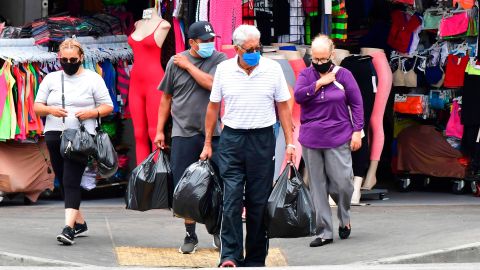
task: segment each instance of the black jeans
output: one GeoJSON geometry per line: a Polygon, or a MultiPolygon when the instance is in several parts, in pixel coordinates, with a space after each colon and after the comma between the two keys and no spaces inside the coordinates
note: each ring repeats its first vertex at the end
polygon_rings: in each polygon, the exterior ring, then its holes
{"type": "Polygon", "coordinates": [[[80,185],[83,174],[86,168],[86,164],[76,162],[62,157],[60,153],[61,131],[49,131],[45,133],[45,140],[48,148],[53,169],[57,178],[61,183],[61,191],[65,201],[65,208],[79,209],[81,200],[81,187],[80,185]]]}
{"type": "Polygon", "coordinates": [[[272,187],[274,168],[275,139],[272,127],[250,130],[244,130],[232,129],[225,126],[220,138],[219,151],[219,164],[220,174],[224,184],[224,201],[221,234],[221,262],[232,259],[238,266],[265,267],[265,261],[268,251],[267,229],[264,222],[265,209],[272,187]],[[246,224],[247,231],[245,249],[247,254],[243,258],[243,231],[241,213],[242,199],[245,190],[246,224]]]}

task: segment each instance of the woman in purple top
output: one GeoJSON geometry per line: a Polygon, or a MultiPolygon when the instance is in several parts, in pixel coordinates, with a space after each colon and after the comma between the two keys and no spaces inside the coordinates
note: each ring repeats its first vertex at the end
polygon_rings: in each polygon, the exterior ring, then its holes
{"type": "Polygon", "coordinates": [[[338,204],[338,217],[340,221],[339,235],[342,240],[349,237],[351,229],[349,212],[351,199],[353,191],[353,177],[351,151],[357,151],[361,146],[361,132],[364,121],[362,99],[360,90],[351,72],[344,68],[335,66],[332,62],[334,51],[334,44],[328,36],[318,35],[312,43],[312,65],[301,72],[296,83],[294,96],[296,101],[301,107],[301,122],[299,140],[303,147],[302,152],[310,178],[309,186],[316,211],[317,237],[310,243],[311,247],[322,246],[333,242],[332,215],[328,199],[329,194],[338,204]]]}

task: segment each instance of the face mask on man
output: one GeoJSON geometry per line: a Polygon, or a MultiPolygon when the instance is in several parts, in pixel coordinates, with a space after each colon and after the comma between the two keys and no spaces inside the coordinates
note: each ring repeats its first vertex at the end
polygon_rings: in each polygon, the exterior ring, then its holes
{"type": "Polygon", "coordinates": [[[245,52],[242,57],[246,64],[250,66],[255,66],[259,64],[260,56],[260,52],[256,52],[250,53],[245,52]]]}
{"type": "Polygon", "coordinates": [[[327,63],[319,64],[312,63],[312,65],[315,69],[318,72],[322,74],[329,72],[332,65],[333,65],[332,60],[329,60],[327,63]]]}
{"type": "Polygon", "coordinates": [[[211,56],[213,53],[215,49],[215,43],[213,42],[210,42],[206,43],[197,43],[199,47],[199,49],[200,50],[196,51],[199,56],[203,58],[207,58],[211,56]]]}
{"type": "Polygon", "coordinates": [[[79,59],[78,61],[71,63],[73,62],[63,61],[61,59],[60,63],[64,71],[67,75],[71,76],[77,73],[82,63],[79,59]]]}

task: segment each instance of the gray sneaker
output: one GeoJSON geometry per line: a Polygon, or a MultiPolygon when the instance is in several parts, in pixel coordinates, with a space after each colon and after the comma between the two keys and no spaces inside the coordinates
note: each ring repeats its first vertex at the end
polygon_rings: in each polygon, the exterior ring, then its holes
{"type": "Polygon", "coordinates": [[[213,247],[218,250],[219,250],[221,246],[221,242],[220,235],[216,234],[214,235],[213,236],[213,247]]]}
{"type": "Polygon", "coordinates": [[[195,253],[198,243],[198,239],[195,233],[191,235],[187,232],[185,237],[183,245],[179,248],[179,252],[185,254],[191,254],[195,253]]]}

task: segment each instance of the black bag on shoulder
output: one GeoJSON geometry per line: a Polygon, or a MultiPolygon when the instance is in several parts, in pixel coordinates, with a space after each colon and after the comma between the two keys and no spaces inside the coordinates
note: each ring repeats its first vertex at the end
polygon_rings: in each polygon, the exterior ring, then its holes
{"type": "MultiPolygon", "coordinates": [[[[80,128],[73,128],[65,129],[62,133],[61,137],[60,152],[62,157],[82,163],[87,163],[89,157],[95,153],[95,144],[92,137],[85,128],[84,124],[80,121],[80,128]]],[[[64,82],[64,76],[63,71],[61,75],[62,85],[62,108],[65,109],[64,82]]],[[[63,116],[63,124],[65,124],[65,119],[63,116]]]]}

